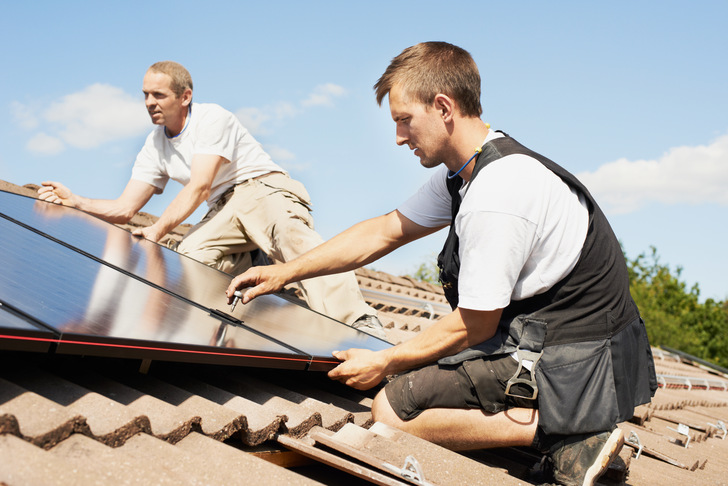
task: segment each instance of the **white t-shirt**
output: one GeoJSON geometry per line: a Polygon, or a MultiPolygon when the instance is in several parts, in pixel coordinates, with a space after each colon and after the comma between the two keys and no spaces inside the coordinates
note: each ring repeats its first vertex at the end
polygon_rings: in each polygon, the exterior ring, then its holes
{"type": "Polygon", "coordinates": [[[286,173],[281,167],[274,163],[270,157],[233,114],[218,105],[194,103],[189,109],[187,125],[177,137],[167,137],[163,126],[159,126],[149,135],[134,164],[131,178],[147,183],[157,188],[160,194],[170,178],[185,185],[190,181],[192,157],[196,154],[218,155],[226,159],[212,183],[210,196],[207,201],[210,206],[230,187],[251,178],[275,171],[286,173]]]}
{"type": "MultiPolygon", "coordinates": [[[[493,310],[506,307],[512,300],[521,300],[546,291],[566,276],[575,266],[580,256],[588,227],[588,211],[585,200],[553,173],[532,157],[516,154],[495,161],[483,168],[472,184],[465,184],[460,193],[463,198],[455,223],[459,241],[460,272],[459,277],[459,307],[475,310],[493,310]]],[[[398,209],[405,217],[422,226],[436,227],[451,223],[451,199],[446,184],[447,169],[443,164],[426,184],[398,209]]],[[[491,130],[485,141],[504,136],[491,130]]]]}

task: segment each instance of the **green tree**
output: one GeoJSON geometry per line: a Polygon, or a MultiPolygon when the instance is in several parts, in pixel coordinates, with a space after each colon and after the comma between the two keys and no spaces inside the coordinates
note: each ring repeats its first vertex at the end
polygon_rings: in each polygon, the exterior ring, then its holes
{"type": "Polygon", "coordinates": [[[432,264],[423,263],[416,270],[413,275],[408,275],[415,279],[433,284],[438,285],[440,284],[439,279],[439,272],[435,264],[434,269],[432,264]]]}
{"type": "Polygon", "coordinates": [[[439,269],[437,265],[436,257],[433,257],[420,264],[413,274],[406,275],[417,280],[430,283],[436,285],[440,285],[439,278],[439,269]]]}
{"type": "Polygon", "coordinates": [[[649,255],[642,254],[633,260],[626,258],[630,279],[630,290],[635,301],[646,324],[650,343],[655,346],[664,345],[712,362],[724,367],[728,366],[728,306],[724,303],[708,299],[703,303],[699,302],[700,293],[698,283],[689,288],[686,283],[680,280],[682,268],[677,266],[674,276],[668,265],[661,264],[656,248],[652,247],[649,255]]]}

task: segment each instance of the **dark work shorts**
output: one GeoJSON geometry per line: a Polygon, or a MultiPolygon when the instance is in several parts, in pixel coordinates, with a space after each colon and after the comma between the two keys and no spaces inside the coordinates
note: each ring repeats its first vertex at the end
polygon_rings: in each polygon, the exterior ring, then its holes
{"type": "MultiPolygon", "coordinates": [[[[490,413],[497,413],[510,408],[537,408],[537,401],[505,395],[506,384],[518,369],[518,362],[509,355],[498,355],[466,361],[456,365],[445,365],[433,364],[398,376],[386,385],[385,389],[389,404],[402,420],[409,420],[418,416],[422,411],[432,408],[477,409],[490,413]]],[[[511,393],[530,397],[532,390],[525,385],[514,385],[511,389],[511,393]]],[[[531,374],[524,367],[518,377],[529,379],[531,374]]]]}

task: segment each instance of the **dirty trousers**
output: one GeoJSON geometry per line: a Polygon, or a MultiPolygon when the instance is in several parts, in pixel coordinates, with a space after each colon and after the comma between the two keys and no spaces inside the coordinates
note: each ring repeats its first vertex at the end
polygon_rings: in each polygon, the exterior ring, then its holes
{"type": "MultiPolygon", "coordinates": [[[[250,252],[259,248],[275,263],[289,261],[321,244],[324,240],[313,229],[313,219],[310,213],[310,198],[303,184],[282,173],[274,172],[243,182],[224,194],[199,223],[190,230],[179,245],[178,251],[206,264],[232,275],[238,275],[252,266],[250,252]]],[[[311,309],[345,323],[350,324],[363,315],[376,315],[376,311],[366,304],[359,289],[354,272],[345,273],[310,279],[297,283],[308,305],[311,309]]]]}

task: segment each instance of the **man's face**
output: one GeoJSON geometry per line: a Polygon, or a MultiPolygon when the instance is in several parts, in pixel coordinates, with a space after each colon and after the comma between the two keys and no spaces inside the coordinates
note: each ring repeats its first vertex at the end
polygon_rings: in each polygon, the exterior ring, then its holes
{"type": "Polygon", "coordinates": [[[178,97],[171,89],[171,77],[163,73],[148,71],[145,75],[143,81],[143,92],[145,96],[145,105],[153,123],[157,125],[164,125],[170,128],[176,128],[170,125],[179,124],[186,114],[189,101],[187,101],[185,96],[178,97]]]}
{"type": "Polygon", "coordinates": [[[399,85],[395,83],[388,95],[391,115],[396,124],[396,144],[401,145],[407,145],[420,159],[422,166],[429,168],[435,167],[445,161],[444,153],[447,141],[447,133],[440,112],[433,106],[427,106],[409,96],[399,85]]]}

